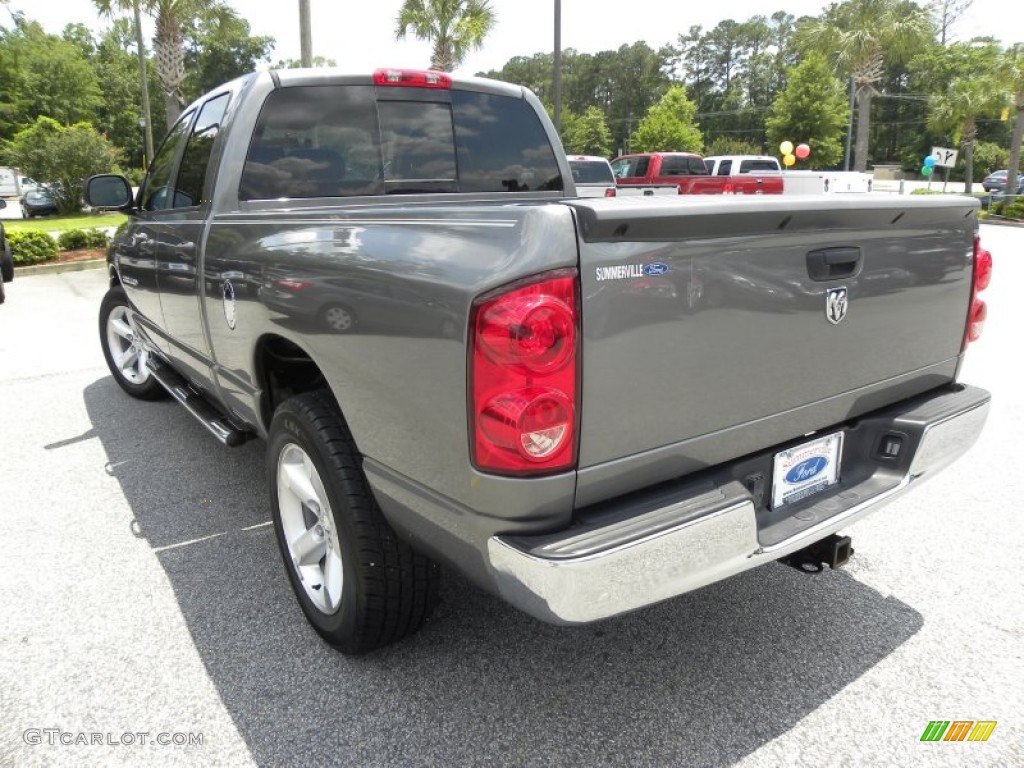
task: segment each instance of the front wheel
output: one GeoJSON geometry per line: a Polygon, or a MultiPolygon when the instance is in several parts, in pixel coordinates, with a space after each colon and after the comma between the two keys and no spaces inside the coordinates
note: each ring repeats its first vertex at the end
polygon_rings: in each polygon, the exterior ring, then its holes
{"type": "Polygon", "coordinates": [[[436,602],[439,577],[437,565],[400,540],[381,514],[361,469],[359,455],[341,414],[327,392],[310,392],[285,401],[276,411],[269,430],[267,466],[274,527],[291,585],[308,620],[325,640],[346,654],[361,654],[398,640],[416,631],[428,618],[436,602]]]}
{"type": "Polygon", "coordinates": [[[101,344],[108,367],[119,386],[132,397],[145,400],[155,400],[166,396],[166,391],[150,372],[147,365],[149,355],[138,332],[132,308],[122,287],[116,285],[108,291],[101,303],[99,317],[99,328],[101,344]]]}

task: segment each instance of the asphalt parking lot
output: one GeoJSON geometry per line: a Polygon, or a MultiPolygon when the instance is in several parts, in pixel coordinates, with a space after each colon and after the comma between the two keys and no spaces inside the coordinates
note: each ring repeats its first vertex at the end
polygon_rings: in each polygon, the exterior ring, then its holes
{"type": "Polygon", "coordinates": [[[963,460],[915,492],[850,529],[857,555],[845,570],[809,577],[776,563],[626,617],[575,629],[550,627],[530,619],[446,570],[440,607],[427,627],[407,642],[352,660],[330,650],[307,625],[290,590],[270,527],[261,442],[224,449],[176,404],[133,402],[117,388],[102,362],[95,317],[106,284],[102,270],[18,277],[0,309],[0,538],[5,547],[0,566],[0,765],[684,766],[869,765],[1024,765],[1024,580],[1020,565],[1024,531],[1016,489],[1024,411],[1014,364],[1022,345],[1018,287],[1024,283],[1024,229],[985,225],[982,238],[996,258],[986,333],[969,353],[961,378],[994,392],[986,434],[963,460]],[[987,743],[921,743],[929,720],[997,720],[987,743]],[[196,742],[164,745],[152,743],[162,734],[196,742]]]}

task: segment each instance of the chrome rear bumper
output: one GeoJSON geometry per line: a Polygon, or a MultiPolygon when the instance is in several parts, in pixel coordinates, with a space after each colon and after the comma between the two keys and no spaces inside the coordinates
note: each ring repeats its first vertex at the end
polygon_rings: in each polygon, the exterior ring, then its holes
{"type": "MultiPolygon", "coordinates": [[[[729,477],[729,468],[719,468],[719,481],[713,477],[698,484],[685,483],[661,505],[640,514],[617,515],[606,503],[598,515],[567,531],[543,536],[495,536],[488,541],[488,556],[494,579],[503,598],[535,617],[557,624],[580,624],[621,614],[688,592],[799,550],[833,533],[886,504],[962,455],[977,440],[988,414],[990,397],[986,390],[960,386],[889,408],[861,420],[849,433],[857,432],[857,440],[849,440],[843,459],[843,482],[806,503],[794,505],[792,519],[770,513],[744,482],[729,477]],[[870,447],[891,433],[907,440],[899,460],[879,458],[870,447]],[[768,524],[791,533],[781,538],[769,534],[768,524]],[[847,482],[846,476],[856,476],[857,482],[847,482]]],[[[629,506],[630,497],[622,497],[622,507],[629,506]]]]}

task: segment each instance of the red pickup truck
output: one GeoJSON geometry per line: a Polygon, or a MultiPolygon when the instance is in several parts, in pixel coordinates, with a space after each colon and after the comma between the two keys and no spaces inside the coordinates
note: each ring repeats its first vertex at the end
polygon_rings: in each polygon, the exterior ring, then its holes
{"type": "Polygon", "coordinates": [[[677,152],[653,152],[621,156],[611,163],[619,186],[661,184],[673,184],[678,186],[680,194],[783,194],[783,179],[781,175],[772,173],[748,173],[725,176],[710,174],[701,156],[695,153],[677,152]]]}

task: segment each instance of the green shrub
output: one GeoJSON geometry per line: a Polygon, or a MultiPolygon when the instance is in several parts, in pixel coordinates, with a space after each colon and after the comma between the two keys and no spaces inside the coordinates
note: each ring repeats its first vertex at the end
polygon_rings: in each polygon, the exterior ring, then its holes
{"type": "Polygon", "coordinates": [[[21,265],[27,265],[56,259],[59,253],[58,244],[48,233],[28,231],[26,232],[8,232],[7,237],[10,244],[14,263],[21,265]]]}
{"type": "Polygon", "coordinates": [[[88,236],[84,230],[78,229],[71,229],[65,231],[60,234],[57,241],[58,245],[61,250],[74,250],[83,249],[87,247],[88,236]]]}
{"type": "Polygon", "coordinates": [[[913,189],[910,193],[912,195],[930,195],[945,194],[940,190],[936,189],[934,190],[922,187],[913,189]]]}
{"type": "Polygon", "coordinates": [[[87,247],[98,249],[107,247],[109,243],[109,238],[104,231],[96,229],[90,229],[85,231],[87,238],[87,247]]]}
{"type": "Polygon", "coordinates": [[[57,242],[60,249],[65,251],[70,250],[93,249],[107,248],[108,239],[105,233],[96,229],[70,229],[60,234],[57,242]]]}
{"type": "Polygon", "coordinates": [[[1024,219],[1024,197],[1018,196],[1011,202],[1003,204],[1002,215],[1009,218],[1024,219]]]}

